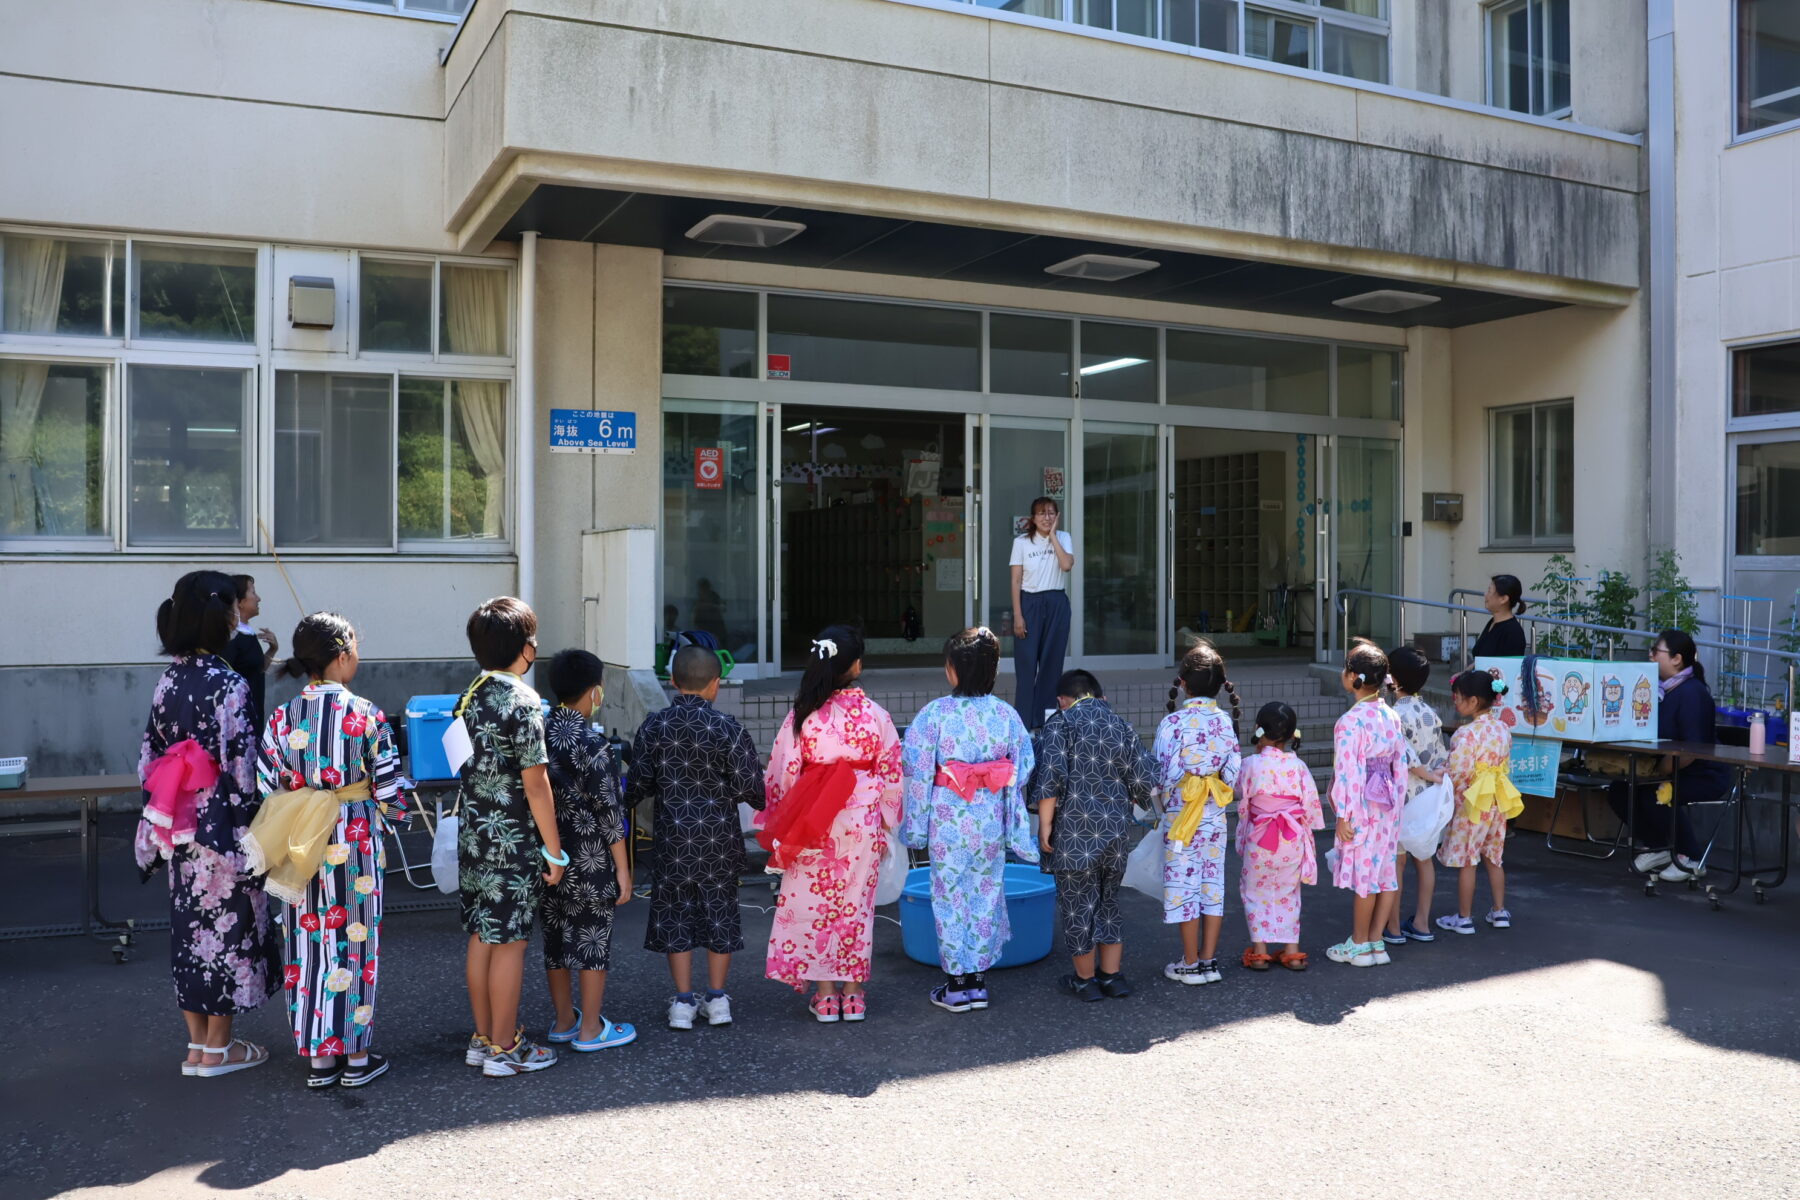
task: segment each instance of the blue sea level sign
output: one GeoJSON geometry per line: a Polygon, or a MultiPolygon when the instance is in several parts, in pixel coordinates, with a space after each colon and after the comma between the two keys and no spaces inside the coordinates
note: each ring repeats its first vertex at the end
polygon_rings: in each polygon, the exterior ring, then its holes
{"type": "Polygon", "coordinates": [[[593,410],[552,409],[549,448],[553,452],[613,454],[634,453],[637,445],[637,413],[593,410]]]}

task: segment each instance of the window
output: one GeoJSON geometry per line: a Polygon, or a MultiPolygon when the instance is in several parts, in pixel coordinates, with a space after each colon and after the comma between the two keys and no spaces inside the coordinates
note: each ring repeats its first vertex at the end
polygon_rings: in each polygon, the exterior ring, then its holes
{"type": "Polygon", "coordinates": [[[1308,70],[1314,65],[1312,56],[1314,23],[1257,9],[1249,9],[1246,14],[1244,54],[1250,57],[1308,70]]]}
{"type": "Polygon", "coordinates": [[[126,248],[120,241],[55,238],[8,234],[0,237],[0,332],[60,336],[123,337],[123,305],[126,248]]]}
{"type": "Polygon", "coordinates": [[[1380,83],[1388,83],[1388,45],[1384,36],[1339,26],[1325,22],[1322,27],[1322,68],[1325,72],[1380,83]]]}
{"type": "Polygon", "coordinates": [[[768,298],[768,348],[771,355],[788,355],[792,380],[979,391],[981,317],[978,311],[845,300],[836,298],[772,294],[768,298]]]}
{"type": "Polygon", "coordinates": [[[454,265],[445,263],[440,265],[440,309],[439,354],[497,358],[510,354],[510,272],[502,268],[454,265]]]}
{"type": "Polygon", "coordinates": [[[690,288],[666,287],[664,293],[663,334],[663,373],[744,378],[756,377],[757,297],[752,293],[690,288]]]}
{"type": "Polygon", "coordinates": [[[1338,417],[1398,420],[1401,389],[1399,354],[1392,352],[1342,346],[1337,349],[1338,371],[1338,417]]]}
{"type": "Polygon", "coordinates": [[[1072,397],[1071,379],[1073,326],[1070,320],[999,313],[992,313],[989,319],[989,388],[990,392],[1059,397],[1072,397]]]}
{"type": "Polygon", "coordinates": [[[398,386],[398,447],[397,512],[398,536],[403,540],[499,540],[506,535],[509,409],[505,382],[494,380],[444,380],[401,377],[398,386]]]}
{"type": "Polygon", "coordinates": [[[1570,114],[1570,25],[1569,0],[1513,0],[1492,9],[1489,14],[1489,102],[1498,107],[1539,116],[1563,117],[1570,114]]]}
{"type": "Polygon", "coordinates": [[[1739,444],[1736,449],[1737,476],[1736,554],[1748,556],[1800,556],[1800,441],[1779,441],[1754,444],[1739,444]]]}
{"type": "Polygon", "coordinates": [[[0,540],[89,538],[107,535],[107,403],[109,368],[96,364],[11,360],[0,360],[0,540]]]}
{"type": "Polygon", "coordinates": [[[393,544],[393,377],[283,371],[276,377],[274,538],[280,546],[389,547],[393,544]]]}
{"type": "Polygon", "coordinates": [[[1570,399],[1490,411],[1491,485],[1490,546],[1515,547],[1567,545],[1572,539],[1573,462],[1573,404],[1570,399]]]}
{"type": "Polygon", "coordinates": [[[1157,330],[1152,327],[1082,321],[1081,326],[1080,393],[1086,399],[1157,403],[1157,330]]]}
{"type": "Polygon", "coordinates": [[[1790,0],[1737,0],[1737,133],[1747,134],[1800,119],[1800,8],[1790,0]]]}
{"type": "Polygon", "coordinates": [[[145,244],[133,244],[133,336],[138,338],[249,344],[255,339],[256,254],[255,250],[145,244]]]}
{"type": "Polygon", "coordinates": [[[1800,412],[1800,341],[1736,351],[1733,358],[1732,416],[1738,418],[1800,412]]]}
{"type": "Polygon", "coordinates": [[[1163,0],[1163,15],[1162,38],[1171,42],[1234,54],[1239,51],[1238,26],[1239,5],[1237,0],[1163,0]]]}
{"type": "Polygon", "coordinates": [[[363,259],[360,264],[358,345],[362,351],[430,354],[432,350],[433,263],[427,262],[403,262],[363,259]]]}
{"type": "Polygon", "coordinates": [[[247,423],[251,384],[250,371],[212,368],[132,366],[128,374],[128,535],[136,545],[189,544],[240,546],[247,545],[247,423]]]}
{"type": "Polygon", "coordinates": [[[1293,413],[1324,416],[1329,412],[1329,348],[1326,344],[1171,329],[1167,336],[1167,399],[1169,404],[1293,413]]]}

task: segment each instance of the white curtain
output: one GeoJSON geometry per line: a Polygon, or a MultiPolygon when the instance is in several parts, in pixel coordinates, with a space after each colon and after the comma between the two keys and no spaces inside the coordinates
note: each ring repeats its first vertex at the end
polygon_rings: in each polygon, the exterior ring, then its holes
{"type": "MultiPolygon", "coordinates": [[[[49,369],[46,363],[0,362],[0,532],[30,534],[41,532],[32,467],[35,428],[49,369]]],[[[56,239],[8,236],[4,245],[4,272],[0,279],[0,295],[3,299],[0,327],[19,333],[54,333],[59,313],[67,253],[66,243],[56,239]]]]}
{"type": "Polygon", "coordinates": [[[472,454],[485,477],[486,501],[480,536],[494,538],[502,536],[507,481],[505,456],[507,437],[505,386],[502,382],[458,380],[452,384],[455,412],[472,454]]]}
{"type": "MultiPolygon", "coordinates": [[[[507,346],[508,294],[509,274],[503,269],[446,266],[442,269],[445,353],[490,356],[504,356],[507,346]]],[[[506,487],[506,444],[507,440],[505,386],[501,382],[458,380],[453,386],[456,412],[476,462],[485,476],[487,498],[481,537],[501,537],[506,487]]]]}

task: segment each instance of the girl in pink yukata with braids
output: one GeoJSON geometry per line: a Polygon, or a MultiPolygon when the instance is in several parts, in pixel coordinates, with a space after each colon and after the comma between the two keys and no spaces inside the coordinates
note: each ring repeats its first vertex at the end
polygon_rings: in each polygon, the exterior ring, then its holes
{"type": "Polygon", "coordinates": [[[1379,697],[1389,669],[1386,654],[1372,642],[1360,641],[1351,645],[1341,677],[1342,685],[1356,700],[1335,725],[1331,802],[1336,818],[1336,844],[1332,869],[1334,886],[1354,891],[1352,937],[1326,950],[1328,959],[1358,967],[1387,965],[1391,960],[1380,932],[1398,900],[1397,862],[1399,822],[1406,795],[1409,760],[1408,745],[1399,718],[1379,697]]]}
{"type": "Polygon", "coordinates": [[[1310,771],[1298,755],[1297,716],[1289,705],[1273,700],[1258,710],[1254,752],[1243,760],[1236,785],[1242,802],[1236,844],[1242,861],[1240,892],[1252,945],[1243,952],[1242,965],[1250,970],[1267,971],[1275,960],[1291,971],[1306,970],[1307,955],[1299,950],[1301,885],[1317,883],[1316,847],[1312,831],[1324,828],[1318,792],[1310,771]],[[1282,944],[1278,958],[1268,954],[1269,943],[1282,944]]]}

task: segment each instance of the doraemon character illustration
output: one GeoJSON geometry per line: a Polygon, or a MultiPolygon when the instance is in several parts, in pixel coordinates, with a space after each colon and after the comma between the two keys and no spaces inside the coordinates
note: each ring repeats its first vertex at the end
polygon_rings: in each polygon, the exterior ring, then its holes
{"type": "Polygon", "coordinates": [[[1632,713],[1634,721],[1640,724],[1647,724],[1650,715],[1652,691],[1648,678],[1640,677],[1634,686],[1632,700],[1632,713]]]}
{"type": "Polygon", "coordinates": [[[1624,695],[1623,683],[1618,676],[1608,675],[1602,679],[1602,720],[1615,724],[1621,720],[1624,695]]]}
{"type": "Polygon", "coordinates": [[[1585,712],[1590,686],[1578,672],[1568,672],[1564,678],[1562,688],[1564,713],[1571,718],[1580,718],[1585,712]]]}

